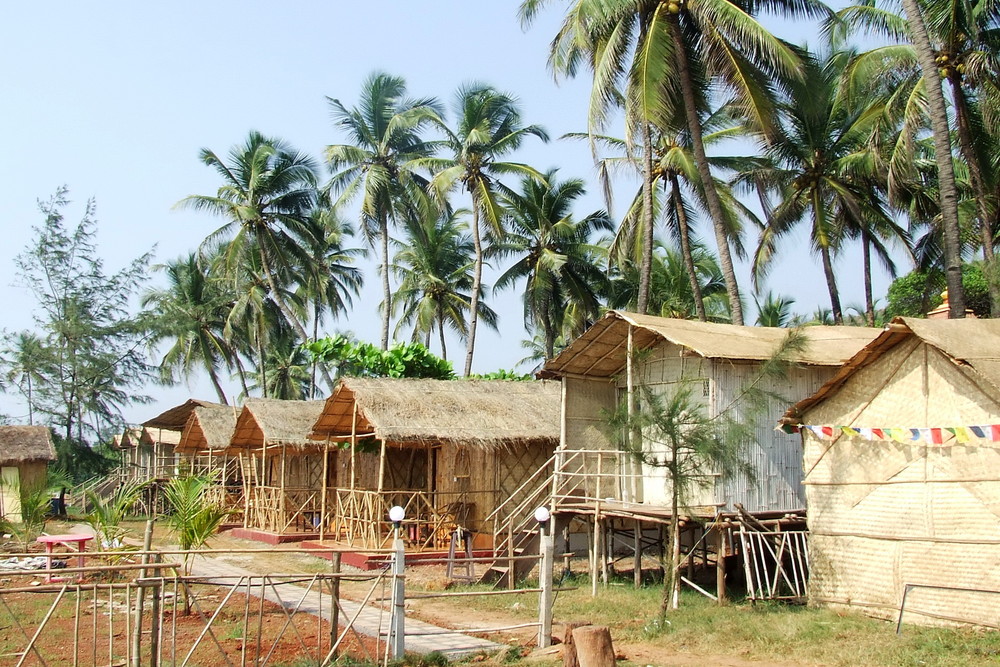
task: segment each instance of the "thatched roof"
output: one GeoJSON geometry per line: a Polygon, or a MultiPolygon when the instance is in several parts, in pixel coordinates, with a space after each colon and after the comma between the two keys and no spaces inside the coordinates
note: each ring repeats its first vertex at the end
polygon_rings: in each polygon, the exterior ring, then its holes
{"type": "Polygon", "coordinates": [[[22,463],[45,461],[54,461],[57,457],[51,438],[51,431],[47,426],[0,425],[0,464],[7,465],[14,465],[22,463]]]}
{"type": "Polygon", "coordinates": [[[264,445],[277,445],[316,446],[308,437],[313,426],[323,409],[324,401],[301,401],[255,398],[247,399],[239,414],[230,444],[237,448],[258,448],[264,445]]]}
{"type": "Polygon", "coordinates": [[[183,404],[173,407],[158,415],[142,423],[143,427],[167,429],[177,431],[182,431],[192,411],[199,406],[218,406],[222,404],[198,399],[187,399],[183,404]]]}
{"type": "MultiPolygon", "coordinates": [[[[658,317],[618,311],[610,311],[558,355],[546,363],[539,375],[543,377],[559,377],[566,374],[606,377],[615,375],[625,369],[629,326],[633,327],[633,344],[637,350],[647,349],[664,342],[673,343],[703,358],[754,361],[763,361],[772,357],[789,333],[789,329],[769,327],[751,327],[658,317]]],[[[789,357],[790,362],[814,366],[840,366],[881,331],[873,328],[840,326],[807,326],[800,329],[808,343],[802,351],[789,357]]]]}
{"type": "Polygon", "coordinates": [[[148,445],[162,444],[169,445],[176,445],[180,442],[181,432],[177,430],[161,428],[147,427],[143,427],[140,436],[140,443],[148,445]]]}
{"type": "Polygon", "coordinates": [[[237,421],[238,409],[231,406],[215,405],[196,406],[191,413],[182,433],[180,441],[176,449],[180,451],[194,452],[215,451],[226,449],[230,444],[237,421]]]}
{"type": "Polygon", "coordinates": [[[131,448],[138,447],[142,438],[142,427],[126,427],[122,434],[118,436],[116,442],[117,448],[122,450],[131,448]]]}
{"type": "Polygon", "coordinates": [[[491,447],[519,444],[558,444],[560,435],[560,389],[557,383],[483,380],[446,380],[346,378],[341,380],[313,428],[313,439],[351,435],[354,406],[358,406],[357,433],[372,434],[388,443],[450,443],[491,447]]]}
{"type": "Polygon", "coordinates": [[[855,372],[874,363],[884,354],[897,345],[915,336],[943,353],[959,367],[972,374],[995,395],[1000,393],[1000,320],[984,319],[925,319],[897,317],[872,341],[846,362],[840,370],[811,396],[798,402],[787,411],[782,419],[782,423],[800,423],[800,417],[812,407],[840,389],[855,372]]]}

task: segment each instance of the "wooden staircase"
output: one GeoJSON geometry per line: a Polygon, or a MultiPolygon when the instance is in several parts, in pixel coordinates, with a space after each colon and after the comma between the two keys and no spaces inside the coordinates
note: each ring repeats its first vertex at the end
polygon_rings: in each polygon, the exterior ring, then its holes
{"type": "MultiPolygon", "coordinates": [[[[525,578],[537,564],[537,559],[529,557],[538,555],[540,542],[538,524],[534,517],[535,510],[541,506],[551,507],[554,474],[556,459],[555,454],[514,492],[508,500],[498,506],[485,520],[494,522],[494,561],[479,579],[480,583],[492,583],[497,588],[513,588],[516,582],[525,578]]],[[[555,522],[555,516],[549,521],[555,522]]]]}

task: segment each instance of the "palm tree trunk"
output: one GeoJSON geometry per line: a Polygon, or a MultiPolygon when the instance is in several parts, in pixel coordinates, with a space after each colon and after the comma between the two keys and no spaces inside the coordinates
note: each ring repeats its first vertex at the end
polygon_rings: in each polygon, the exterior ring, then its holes
{"type": "Polygon", "coordinates": [[[903,0],[903,6],[922,73],[934,142],[938,173],[942,236],[944,241],[944,257],[946,280],[949,297],[949,318],[965,318],[965,297],[962,282],[962,269],[960,251],[960,239],[956,184],[953,167],[949,124],[937,66],[934,59],[934,54],[917,0],[903,0]]]}
{"type": "Polygon", "coordinates": [[[479,295],[482,281],[483,256],[481,234],[479,223],[479,209],[478,202],[474,202],[473,209],[472,232],[475,252],[473,284],[470,300],[470,305],[468,339],[464,373],[465,377],[470,375],[473,361],[478,314],[479,295]]]}
{"type": "Polygon", "coordinates": [[[715,186],[705,150],[700,119],[696,105],[696,96],[684,39],[677,16],[671,14],[668,19],[678,68],[678,75],[681,85],[685,114],[692,143],[692,147],[705,198],[712,221],[719,253],[720,266],[726,286],[733,324],[742,326],[744,322],[740,293],[730,250],[725,218],[722,204],[715,186]]]}
{"type": "Polygon", "coordinates": [[[380,213],[379,227],[380,249],[382,257],[381,275],[383,296],[381,340],[381,347],[383,351],[388,350],[389,342],[389,332],[391,305],[391,289],[389,275],[388,225],[385,212],[380,213]]]}
{"type": "Polygon", "coordinates": [[[835,274],[833,270],[831,254],[831,241],[829,235],[820,236],[825,233],[827,212],[821,191],[818,187],[813,187],[811,191],[812,207],[814,219],[813,227],[816,238],[816,243],[819,247],[823,268],[831,303],[831,308],[835,325],[843,325],[843,314],[835,274]]]}
{"type": "Polygon", "coordinates": [[[700,285],[691,249],[688,222],[681,197],[680,183],[676,173],[670,173],[670,180],[672,191],[672,197],[675,208],[678,224],[678,233],[684,265],[687,272],[698,319],[703,322],[707,321],[707,314],[705,310],[702,291],[700,285]]]}
{"type": "MultiPolygon", "coordinates": [[[[637,311],[641,314],[647,314],[650,294],[654,232],[652,185],[652,147],[650,123],[644,120],[642,124],[643,167],[642,200],[642,227],[643,239],[639,278],[639,285],[637,299],[637,311]]],[[[547,349],[547,358],[551,358],[551,351],[547,349]]]]}
{"type": "Polygon", "coordinates": [[[872,291],[871,268],[871,252],[868,234],[862,231],[861,237],[863,253],[863,262],[866,322],[869,327],[875,327],[875,322],[874,302],[872,291]]]}
{"type": "Polygon", "coordinates": [[[445,321],[442,304],[438,303],[438,324],[439,338],[441,347],[442,359],[447,361],[447,356],[445,334],[445,321]]]}
{"type": "Polygon", "coordinates": [[[959,75],[953,69],[949,69],[949,81],[952,89],[958,133],[958,141],[961,152],[968,166],[971,185],[976,200],[983,257],[990,300],[991,317],[995,318],[1000,317],[1000,285],[995,278],[995,259],[993,231],[990,198],[985,182],[979,156],[975,150],[970,123],[970,113],[967,100],[962,87],[959,75]]]}

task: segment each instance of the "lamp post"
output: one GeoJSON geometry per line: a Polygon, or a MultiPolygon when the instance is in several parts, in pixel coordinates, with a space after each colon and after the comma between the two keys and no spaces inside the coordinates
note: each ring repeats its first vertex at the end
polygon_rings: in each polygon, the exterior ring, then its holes
{"type": "Polygon", "coordinates": [[[392,659],[403,659],[405,651],[405,581],[403,577],[405,570],[405,550],[403,541],[401,537],[401,524],[406,515],[403,507],[396,505],[389,510],[389,518],[393,525],[394,532],[392,570],[392,609],[390,621],[389,642],[392,659]]]}
{"type": "Polygon", "coordinates": [[[538,646],[542,648],[551,646],[552,622],[554,545],[553,534],[550,525],[551,513],[547,507],[541,506],[535,510],[534,517],[538,523],[539,531],[540,548],[539,577],[540,597],[539,604],[539,623],[538,646]]]}

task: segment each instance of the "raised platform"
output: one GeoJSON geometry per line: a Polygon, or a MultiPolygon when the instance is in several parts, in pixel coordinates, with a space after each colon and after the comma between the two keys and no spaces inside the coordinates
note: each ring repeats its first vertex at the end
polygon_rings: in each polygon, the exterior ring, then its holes
{"type": "MultiPolygon", "coordinates": [[[[388,565],[391,554],[387,552],[355,551],[343,543],[325,540],[321,542],[317,539],[304,540],[301,545],[304,549],[317,551],[316,556],[331,560],[333,550],[341,553],[341,564],[364,570],[375,570],[384,568],[388,565]]],[[[448,556],[448,551],[408,551],[405,555],[405,564],[410,565],[428,564],[427,561],[435,561],[441,565],[448,556]]],[[[473,558],[488,558],[493,556],[492,550],[476,550],[472,552],[473,558]]]]}
{"type": "Polygon", "coordinates": [[[232,529],[228,534],[232,537],[251,540],[265,543],[273,546],[276,545],[297,542],[302,542],[306,540],[314,540],[319,537],[318,532],[305,533],[291,533],[279,534],[260,530],[237,527],[232,529]]]}

